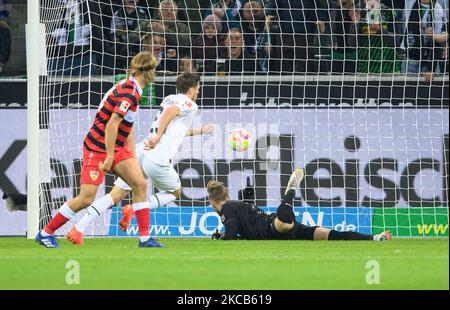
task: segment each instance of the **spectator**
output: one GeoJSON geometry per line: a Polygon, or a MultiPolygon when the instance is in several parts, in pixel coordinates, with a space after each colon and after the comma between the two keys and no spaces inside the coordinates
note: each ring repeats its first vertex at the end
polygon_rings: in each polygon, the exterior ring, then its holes
{"type": "Polygon", "coordinates": [[[220,18],[215,15],[210,15],[205,18],[202,24],[203,30],[203,34],[193,39],[193,43],[192,54],[193,58],[197,60],[203,60],[204,66],[202,71],[209,73],[217,71],[217,61],[218,55],[222,54],[223,46],[223,39],[220,34],[222,31],[222,26],[220,18]]]}
{"type": "Polygon", "coordinates": [[[332,6],[327,3],[332,1],[304,0],[300,1],[294,0],[276,0],[277,12],[281,30],[282,52],[282,66],[281,71],[286,72],[311,72],[316,71],[317,67],[313,60],[317,51],[314,43],[315,37],[318,31],[316,27],[320,26],[321,32],[329,31],[330,13],[330,8],[334,11],[332,6]]]}
{"type": "Polygon", "coordinates": [[[211,7],[211,0],[178,0],[179,12],[178,16],[183,20],[188,21],[189,28],[190,30],[190,34],[196,36],[201,34],[202,30],[202,18],[203,14],[207,9],[211,7]]]}
{"type": "Polygon", "coordinates": [[[395,11],[385,5],[378,0],[363,0],[361,9],[350,10],[350,16],[353,21],[359,25],[357,26],[359,35],[358,46],[358,60],[357,71],[364,73],[391,73],[400,71],[400,63],[398,59],[395,44],[395,31],[394,27],[395,11]]]}
{"type": "Polygon", "coordinates": [[[186,72],[195,73],[197,72],[197,67],[195,61],[191,58],[187,56],[185,56],[180,59],[179,74],[186,72]]]}
{"type": "MultiPolygon", "coordinates": [[[[308,35],[309,41],[310,43],[312,36],[314,39],[311,44],[311,48],[308,48],[308,57],[312,59],[314,66],[310,66],[310,71],[312,70],[320,72],[329,72],[331,68],[332,40],[333,40],[332,25],[332,17],[337,6],[333,0],[315,0],[317,16],[316,24],[317,24],[316,34],[308,35]]],[[[316,27],[309,23],[312,30],[316,27]]]]}
{"type": "Polygon", "coordinates": [[[234,28],[240,28],[240,22],[239,24],[240,18],[239,13],[242,7],[241,0],[213,0],[212,9],[206,11],[205,16],[212,14],[216,15],[221,19],[222,23],[222,28],[224,33],[227,33],[229,29],[234,28]]]}
{"type": "Polygon", "coordinates": [[[436,0],[436,1],[442,8],[444,12],[445,16],[445,21],[448,21],[449,19],[449,1],[447,0],[436,0]]]}
{"type": "Polygon", "coordinates": [[[186,23],[177,20],[177,15],[178,7],[174,0],[165,0],[160,3],[158,20],[160,21],[164,28],[164,36],[167,44],[166,55],[174,61],[175,66],[170,71],[177,71],[177,65],[179,59],[185,56],[190,56],[191,42],[189,32],[189,28],[186,23]]]}
{"type": "MultiPolygon", "coordinates": [[[[163,43],[161,50],[161,63],[158,62],[157,71],[163,71],[167,74],[171,73],[176,73],[178,69],[178,59],[175,52],[171,58],[167,52],[168,48],[167,43],[165,36],[165,29],[163,23],[160,21],[148,21],[141,24],[141,33],[145,34],[144,38],[146,35],[148,40],[145,44],[150,46],[150,37],[152,40],[156,40],[157,45],[163,43]],[[147,36],[149,34],[152,34],[153,36],[147,36]]],[[[158,60],[157,56],[154,57],[158,60]]]]}
{"type": "MultiPolygon", "coordinates": [[[[159,75],[162,71],[165,75],[164,68],[165,68],[164,55],[164,39],[161,34],[153,33],[150,32],[143,36],[142,43],[142,51],[151,51],[155,58],[157,67],[155,69],[155,75],[159,75]]],[[[154,82],[148,84],[143,88],[141,97],[139,103],[140,106],[148,106],[157,105],[156,91],[156,87],[154,82]]],[[[114,75],[114,83],[120,83],[118,82],[129,77],[129,72],[125,73],[121,73],[114,75]]]]}
{"type": "Polygon", "coordinates": [[[224,42],[225,46],[225,50],[223,56],[225,59],[224,68],[218,68],[219,71],[223,71],[230,74],[243,74],[241,73],[253,74],[255,73],[256,65],[256,61],[247,51],[244,47],[244,42],[242,32],[237,28],[233,28],[229,30],[229,31],[224,42]]]}
{"type": "Polygon", "coordinates": [[[264,11],[266,16],[270,16],[272,20],[276,15],[276,0],[262,0],[263,8],[264,6],[264,11]]]}
{"type": "Polygon", "coordinates": [[[157,20],[158,21],[147,21],[141,24],[141,33],[144,35],[149,33],[158,34],[164,37],[164,29],[165,29],[163,24],[161,21],[157,20]]]}
{"type": "Polygon", "coordinates": [[[49,69],[52,75],[67,75],[71,76],[84,75],[95,75],[96,71],[95,65],[96,61],[95,55],[101,50],[101,22],[96,2],[89,0],[85,1],[77,0],[70,1],[66,0],[58,0],[58,10],[54,10],[59,16],[55,17],[50,21],[46,22],[47,29],[52,29],[48,43],[52,48],[48,49],[49,69]]]}
{"type": "Polygon", "coordinates": [[[111,0],[102,0],[98,1],[100,21],[101,28],[99,34],[101,35],[99,45],[100,49],[96,56],[97,74],[102,75],[114,75],[115,59],[115,45],[111,37],[111,27],[110,27],[113,18],[114,12],[119,6],[119,4],[115,2],[120,2],[120,6],[122,6],[122,0],[114,0],[113,4],[111,0]],[[102,26],[107,25],[109,26],[102,26]]]}
{"type": "Polygon", "coordinates": [[[115,66],[115,70],[125,72],[129,66],[129,62],[135,54],[136,55],[139,51],[140,39],[139,24],[149,19],[149,17],[144,9],[137,7],[139,0],[122,0],[124,5],[115,11],[112,19],[110,32],[111,36],[111,40],[115,46],[115,53],[116,57],[115,66]]]}
{"type": "Polygon", "coordinates": [[[266,18],[261,2],[252,0],[244,4],[242,12],[242,27],[244,35],[245,48],[251,56],[257,58],[257,66],[256,70],[263,72],[273,71],[271,64],[270,58],[276,58],[275,56],[277,51],[276,47],[279,47],[279,39],[278,41],[279,28],[276,23],[272,22],[270,18],[266,18]]]}
{"type": "Polygon", "coordinates": [[[431,0],[407,0],[405,3],[405,8],[403,16],[403,30],[404,36],[400,46],[404,52],[404,58],[401,65],[401,72],[405,74],[414,74],[423,73],[426,80],[430,81],[437,68],[438,63],[437,59],[442,59],[442,44],[439,44],[433,39],[435,35],[441,34],[445,24],[445,16],[442,8],[439,3],[431,0]]]}
{"type": "Polygon", "coordinates": [[[331,71],[338,74],[349,73],[356,73],[356,57],[357,35],[357,24],[352,19],[352,15],[355,9],[354,2],[353,0],[339,0],[338,7],[332,10],[332,26],[333,40],[332,63],[331,71]]]}
{"type": "Polygon", "coordinates": [[[160,3],[164,0],[141,0],[146,2],[145,3],[145,4],[148,10],[150,17],[151,20],[157,19],[159,16],[159,9],[160,3]]]}
{"type": "MultiPolygon", "coordinates": [[[[433,37],[434,44],[437,46],[443,47],[443,52],[438,54],[435,60],[439,66],[439,70],[440,74],[444,74],[447,75],[449,71],[449,56],[448,33],[448,29],[449,25],[447,21],[446,25],[446,29],[442,33],[438,34],[433,34],[430,28],[428,31],[429,35],[433,37]]],[[[429,73],[424,75],[426,81],[431,82],[433,78],[433,73],[429,73]]]]}
{"type": "Polygon", "coordinates": [[[10,0],[1,0],[0,3],[0,75],[2,75],[3,70],[4,66],[9,59],[11,48],[11,40],[9,24],[10,24],[10,15],[11,5],[10,0]]]}
{"type": "Polygon", "coordinates": [[[157,62],[156,70],[157,72],[162,71],[168,71],[166,67],[165,44],[165,40],[162,34],[159,34],[155,32],[150,32],[143,36],[142,43],[143,50],[147,51],[151,51],[155,58],[157,62]]]}

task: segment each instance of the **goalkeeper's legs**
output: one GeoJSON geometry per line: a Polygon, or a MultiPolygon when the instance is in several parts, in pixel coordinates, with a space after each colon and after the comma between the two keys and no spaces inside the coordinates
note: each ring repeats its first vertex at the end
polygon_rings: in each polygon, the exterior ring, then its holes
{"type": "Polygon", "coordinates": [[[343,232],[339,232],[335,230],[330,229],[321,227],[317,227],[314,233],[314,240],[369,240],[380,241],[389,240],[391,237],[390,233],[387,231],[377,235],[365,234],[349,231],[343,232]]]}
{"type": "Polygon", "coordinates": [[[292,205],[295,194],[295,190],[291,189],[286,193],[285,197],[282,202],[278,207],[276,212],[277,216],[273,222],[275,230],[281,233],[286,233],[290,231],[294,228],[295,215],[294,214],[292,205]]]}
{"type": "Polygon", "coordinates": [[[367,234],[363,234],[356,232],[346,231],[348,232],[339,232],[335,230],[330,229],[321,227],[317,227],[314,233],[314,240],[373,240],[373,235],[367,234]]]}
{"type": "Polygon", "coordinates": [[[300,240],[362,240],[366,240],[381,241],[388,240],[392,237],[389,232],[384,232],[378,235],[364,234],[356,232],[346,231],[348,232],[339,232],[335,230],[317,226],[311,227],[298,223],[295,228],[295,239],[300,240]]]}
{"type": "Polygon", "coordinates": [[[300,168],[296,168],[291,175],[286,187],[285,196],[283,200],[277,209],[277,216],[274,221],[274,228],[280,233],[286,233],[290,231],[294,228],[295,216],[293,210],[293,201],[295,196],[296,190],[299,186],[304,176],[304,171],[300,168]]]}

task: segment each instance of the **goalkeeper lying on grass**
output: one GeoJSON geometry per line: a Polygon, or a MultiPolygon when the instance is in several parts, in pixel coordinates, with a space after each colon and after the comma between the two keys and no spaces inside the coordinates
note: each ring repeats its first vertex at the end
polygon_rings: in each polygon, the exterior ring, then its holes
{"type": "Polygon", "coordinates": [[[213,239],[232,240],[240,239],[255,240],[268,240],[272,239],[285,240],[370,240],[379,241],[388,240],[392,237],[388,231],[375,235],[363,234],[356,232],[342,232],[318,226],[312,227],[307,226],[295,221],[295,217],[292,205],[295,194],[295,190],[299,185],[304,176],[303,169],[297,168],[292,174],[288,183],[284,198],[277,210],[276,214],[268,214],[250,204],[240,201],[235,201],[231,200],[227,189],[222,182],[214,181],[210,181],[207,186],[210,201],[213,208],[220,215],[226,231],[222,234],[217,232],[213,235],[213,239]]]}

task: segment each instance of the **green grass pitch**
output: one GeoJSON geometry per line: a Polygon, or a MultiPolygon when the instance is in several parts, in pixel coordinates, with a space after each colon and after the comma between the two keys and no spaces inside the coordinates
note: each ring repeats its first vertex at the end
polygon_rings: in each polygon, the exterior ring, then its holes
{"type": "Polygon", "coordinates": [[[182,238],[159,239],[167,248],[137,249],[137,238],[88,238],[83,246],[74,246],[64,239],[60,239],[61,249],[46,249],[29,239],[5,237],[0,239],[0,289],[264,289],[444,289],[449,290],[449,242],[448,238],[434,239],[398,239],[385,242],[313,241],[214,241],[208,239],[182,238]],[[66,275],[71,269],[66,269],[66,263],[72,259],[79,263],[80,284],[70,285],[66,283],[66,275]],[[366,284],[367,272],[374,272],[373,265],[366,266],[368,261],[376,261],[379,265],[379,284],[366,284]]]}

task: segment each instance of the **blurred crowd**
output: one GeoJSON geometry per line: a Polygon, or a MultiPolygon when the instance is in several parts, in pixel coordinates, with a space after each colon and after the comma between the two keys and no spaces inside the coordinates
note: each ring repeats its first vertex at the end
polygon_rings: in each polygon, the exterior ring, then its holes
{"type": "MultiPolygon", "coordinates": [[[[49,67],[55,74],[74,75],[109,75],[124,73],[132,57],[141,50],[151,50],[158,61],[158,73],[174,74],[184,71],[195,71],[207,74],[298,74],[321,73],[347,74],[364,73],[389,74],[395,73],[420,74],[430,81],[437,74],[448,74],[448,0],[109,0],[41,0],[44,11],[42,15],[46,26],[49,67]]],[[[0,3],[0,41],[3,22],[0,3]]],[[[0,65],[4,56],[0,50],[0,65]]]]}
{"type": "Polygon", "coordinates": [[[11,50],[11,39],[10,22],[11,0],[0,0],[0,76],[2,75],[4,66],[9,59],[11,50]]]}

